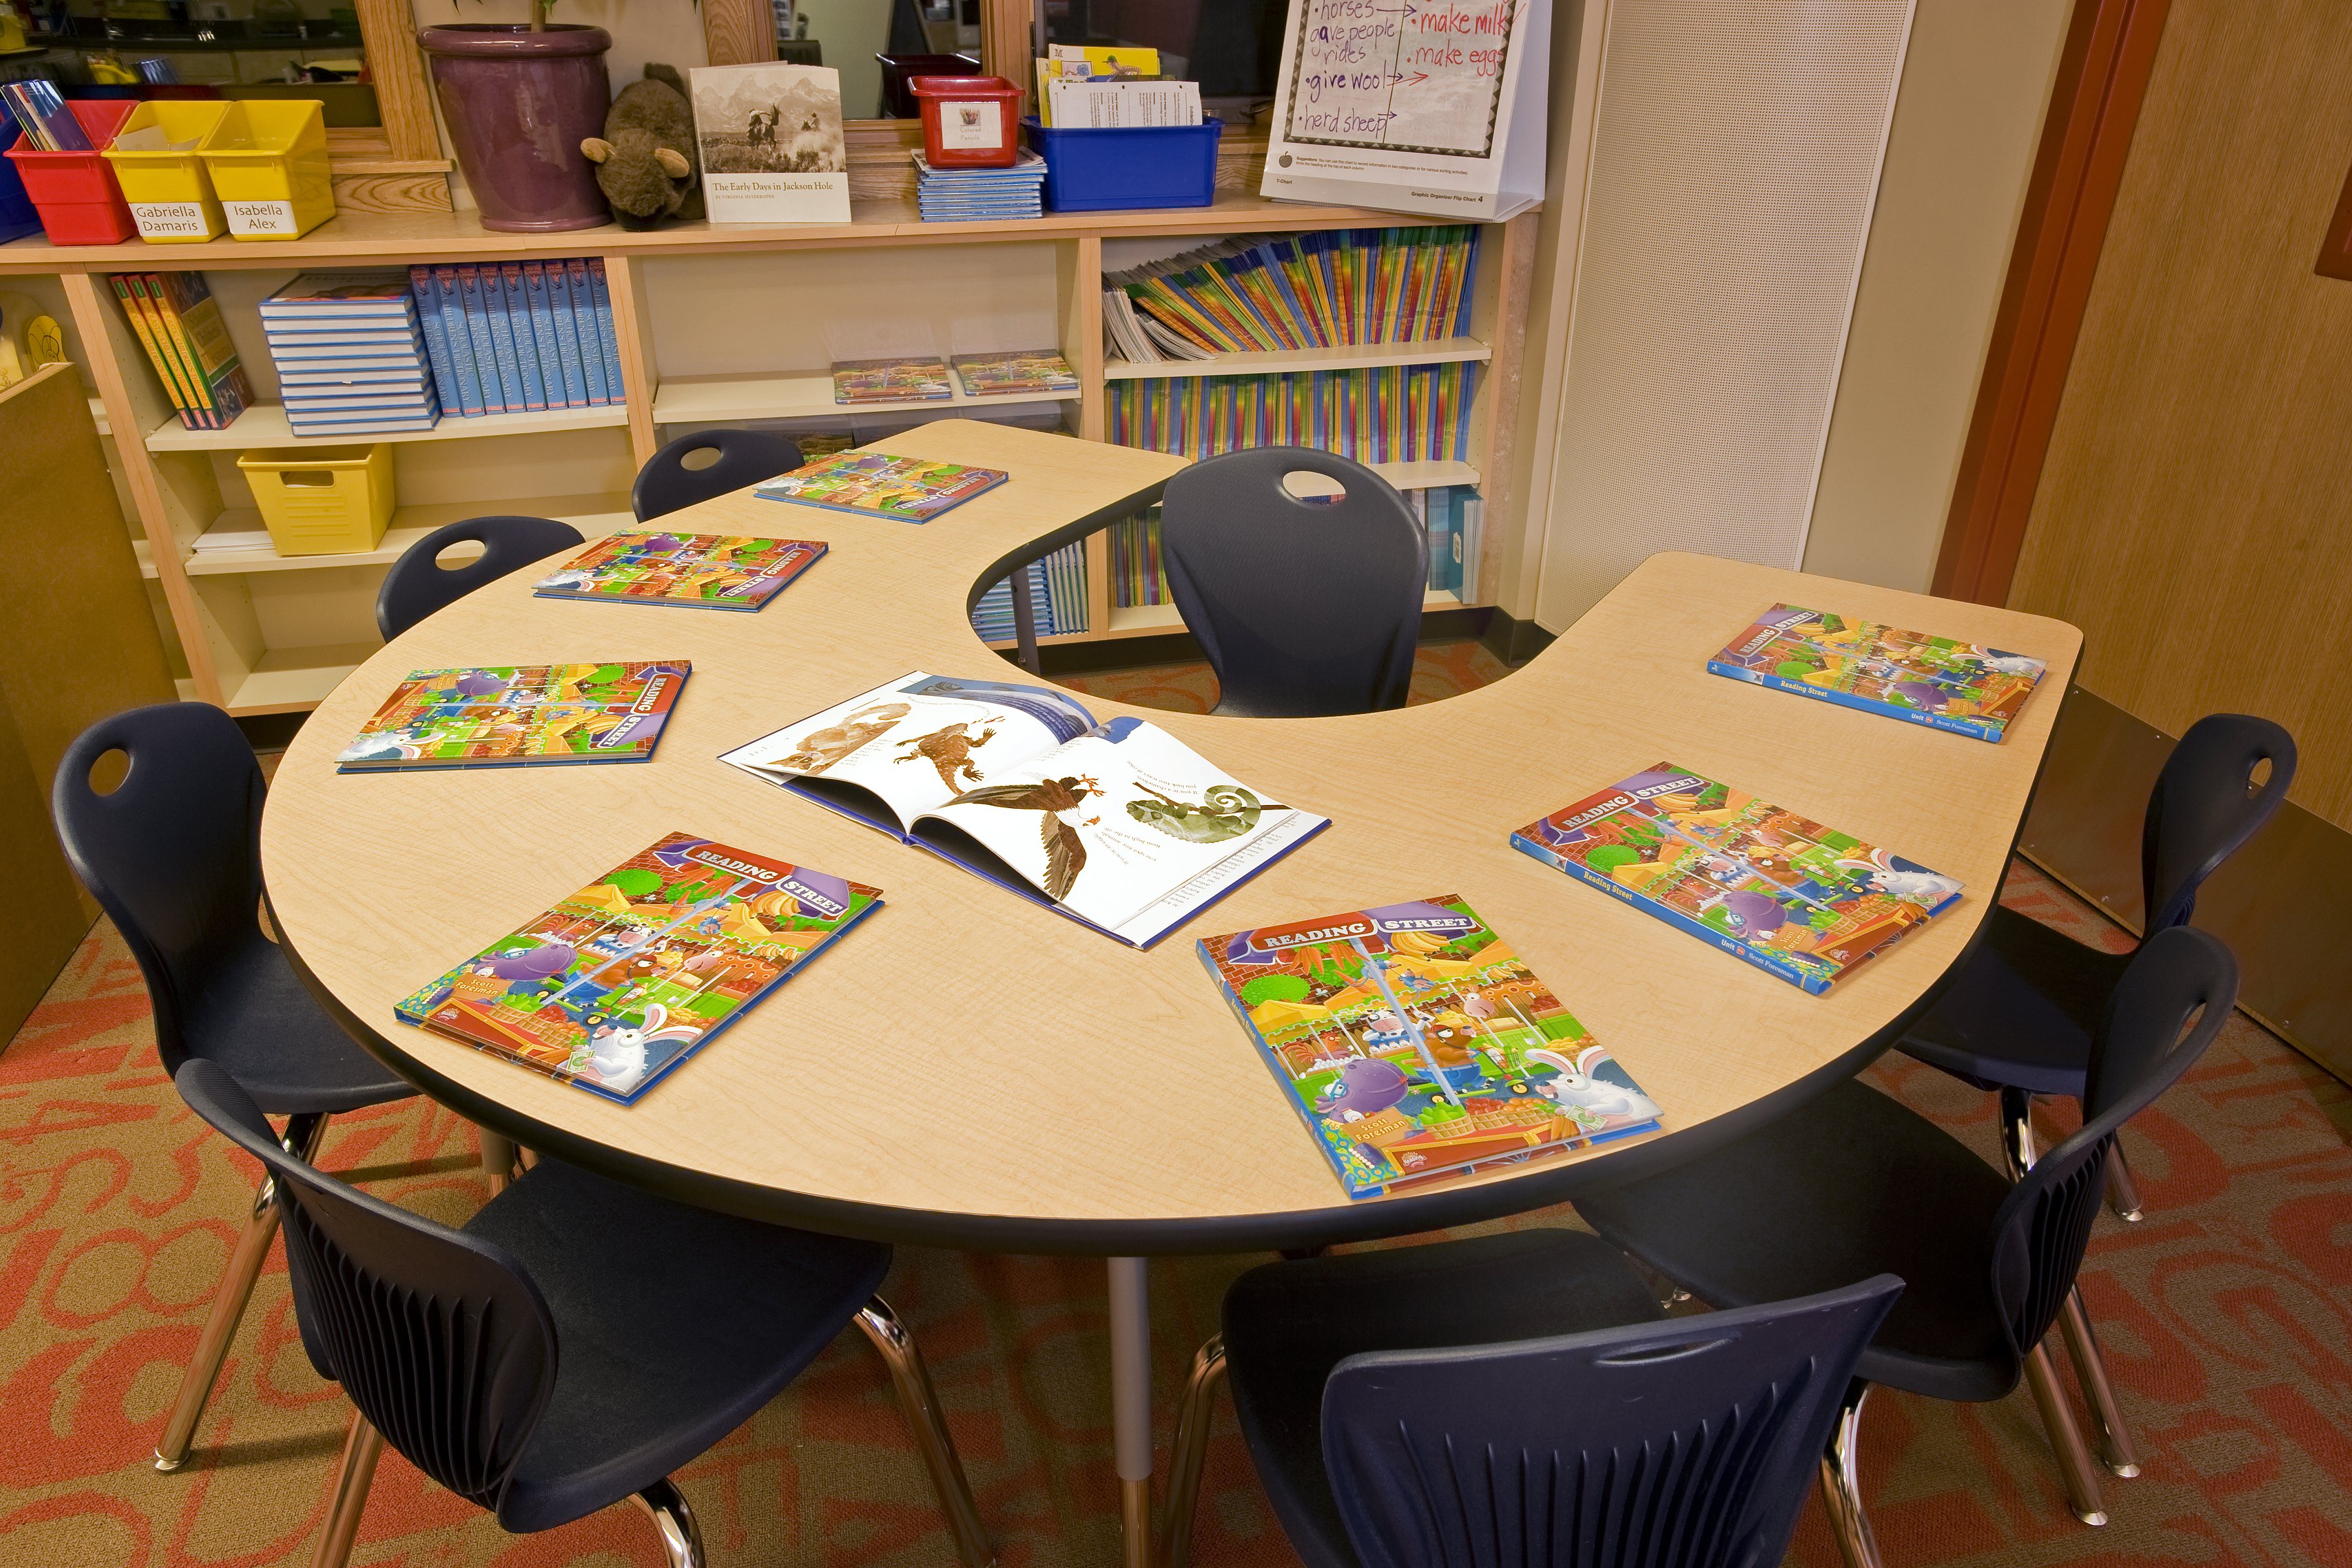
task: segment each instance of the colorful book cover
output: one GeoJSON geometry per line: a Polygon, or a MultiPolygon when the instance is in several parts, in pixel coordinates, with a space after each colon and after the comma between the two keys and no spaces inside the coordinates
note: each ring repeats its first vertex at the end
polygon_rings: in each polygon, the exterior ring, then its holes
{"type": "Polygon", "coordinates": [[[587,258],[585,263],[595,319],[599,348],[604,362],[606,382],[612,404],[625,403],[625,383],[622,370],[604,264],[601,258],[587,258]]]}
{"type": "Polygon", "coordinates": [[[498,347],[498,336],[492,330],[489,300],[484,291],[479,268],[472,264],[455,268],[459,285],[461,310],[466,320],[488,414],[520,410],[520,397],[509,395],[498,347]]]}
{"type": "Polygon", "coordinates": [[[233,422],[254,401],[251,387],[220,314],[218,304],[198,272],[147,273],[148,291],[162,321],[167,341],[176,345],[183,363],[196,383],[220,428],[233,422]]]}
{"type": "Polygon", "coordinates": [[[537,333],[520,263],[502,263],[499,269],[503,300],[513,339],[526,411],[543,411],[549,407],[548,384],[540,357],[537,333]]]}
{"type": "Polygon", "coordinates": [[[1062,353],[1049,350],[956,356],[952,364],[967,395],[985,396],[1077,391],[1079,383],[1062,353]]]}
{"type": "Polygon", "coordinates": [[[881,903],[880,889],[675,831],[394,1005],[399,1019],[625,1104],[633,1102],[881,903]]]}
{"type": "Polygon", "coordinates": [[[861,515],[922,523],[1005,481],[1010,476],[1003,471],[871,452],[849,451],[819,459],[759,487],[755,493],[763,499],[815,506],[861,515]]]}
{"type": "Polygon", "coordinates": [[[219,428],[226,422],[218,416],[205,379],[197,372],[193,354],[170,322],[163,307],[162,279],[158,274],[143,273],[131,275],[132,295],[166,357],[180,387],[187,395],[184,406],[197,415],[200,428],[219,428]]]}
{"type": "Polygon", "coordinates": [[[1656,1130],[1662,1112],[1519,955],[1457,894],[1202,939],[1200,955],[1352,1198],[1360,1199],[1492,1164],[1518,1162],[1656,1130]]]}
{"type": "Polygon", "coordinates": [[[537,581],[533,592],[541,596],[757,612],[827,551],[825,542],[650,531],[618,532],[594,541],[556,572],[537,581]]]}
{"type": "Polygon", "coordinates": [[[1816,994],[1958,901],[1962,883],[1742,792],[1664,762],[1515,832],[1513,846],[1816,994]]]}
{"type": "Polygon", "coordinates": [[[300,321],[374,318],[404,319],[411,310],[408,277],[396,271],[361,271],[305,273],[261,301],[257,310],[266,322],[275,318],[300,321]]]}
{"type": "Polygon", "coordinates": [[[1708,662],[1710,672],[1998,743],[2045,671],[2043,661],[1984,647],[1781,604],[1774,606],[1708,662]]]}
{"type": "Polygon", "coordinates": [[[603,329],[584,258],[570,258],[563,263],[564,279],[572,300],[576,334],[592,405],[604,405],[617,400],[617,384],[607,380],[603,329]]]}
{"type": "Polygon", "coordinates": [[[681,660],[451,668],[411,672],[337,758],[340,773],[415,771],[443,768],[650,761],[691,667],[681,660]]]}
{"type": "Polygon", "coordinates": [[[183,426],[191,428],[205,427],[199,422],[202,411],[175,363],[175,356],[164,346],[160,336],[160,323],[145,301],[143,284],[136,275],[110,274],[110,282],[117,295],[126,319],[147,354],[165,391],[179,412],[183,426]]]}
{"type": "Polygon", "coordinates": [[[916,357],[837,362],[831,367],[835,404],[853,405],[889,401],[948,401],[953,396],[948,366],[936,357],[916,357]]]}

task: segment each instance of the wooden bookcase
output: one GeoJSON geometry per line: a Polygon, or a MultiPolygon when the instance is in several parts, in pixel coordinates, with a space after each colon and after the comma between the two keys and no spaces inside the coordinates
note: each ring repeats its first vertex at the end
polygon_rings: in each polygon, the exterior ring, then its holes
{"type": "MultiPolygon", "coordinates": [[[[628,525],[631,479],[665,439],[712,424],[804,416],[839,416],[826,372],[831,361],[928,348],[949,353],[1059,345],[1082,381],[1064,416],[1072,433],[1102,438],[1108,380],[1139,373],[1103,361],[1101,273],[1225,235],[1389,226],[1412,220],[1353,209],[1283,204],[1223,192],[1211,208],[1066,215],[1018,222],[922,224],[903,200],[859,201],[850,225],[765,228],[694,225],[632,234],[614,227],[548,236],[490,234],[463,213],[346,213],[295,243],[54,247],[36,237],[0,247],[0,287],[30,292],[64,324],[104,430],[146,573],[185,660],[181,692],[245,716],[308,710],[376,647],[372,603],[384,566],[427,530],[469,516],[511,511],[562,518],[593,536],[628,525]],[[256,305],[302,269],[586,255],[605,260],[627,396],[625,406],[446,418],[432,431],[393,435],[400,506],[381,549],[363,554],[285,558],[268,552],[194,551],[203,532],[259,526],[234,458],[243,449],[302,446],[287,429],[256,305]],[[260,401],[226,431],[185,430],[111,295],[110,271],[201,269],[218,300],[260,401]]],[[[1481,363],[1471,414],[1471,462],[1388,466],[1400,488],[1476,483],[1486,500],[1482,554],[1460,595],[1433,595],[1433,608],[1491,603],[1509,526],[1507,489],[1534,225],[1528,214],[1484,236],[1469,336],[1440,342],[1234,356],[1221,362],[1150,367],[1150,374],[1195,374],[1465,361],[1481,363]]],[[[1181,630],[1172,605],[1113,609],[1105,534],[1088,541],[1091,631],[1050,640],[1098,640],[1181,630]]],[[[977,399],[909,405],[909,417],[955,416],[977,399]]]]}

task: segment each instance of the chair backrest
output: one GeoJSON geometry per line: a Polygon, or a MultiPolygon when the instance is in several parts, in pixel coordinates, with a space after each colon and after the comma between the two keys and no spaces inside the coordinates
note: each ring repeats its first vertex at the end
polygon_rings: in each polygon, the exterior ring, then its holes
{"type": "Polygon", "coordinates": [[[1217,711],[1266,717],[1301,717],[1378,710],[1403,706],[1409,689],[1426,586],[1428,545],[1425,529],[1393,486],[1360,463],[1328,453],[1297,447],[1261,447],[1207,458],[1169,479],[1161,505],[1162,556],[1173,600],[1223,688],[1217,711]],[[1285,476],[1297,470],[1324,476],[1346,490],[1337,500],[1303,500],[1285,488],[1285,476]]]}
{"type": "Polygon", "coordinates": [[[797,442],[770,431],[717,428],[682,437],[665,445],[639,471],[633,489],[633,509],[638,521],[646,521],[801,468],[803,460],[797,442]],[[685,459],[701,451],[718,454],[708,466],[688,468],[685,459]]]}
{"type": "Polygon", "coordinates": [[[2144,930],[2150,932],[2189,922],[2200,884],[2263,825],[2286,797],[2295,770],[2296,748],[2289,732],[2273,721],[2251,715],[2213,714],[2192,723],[2170,753],[2151,793],[2143,829],[2144,930]],[[2267,762],[2270,773],[2258,788],[2252,784],[2254,768],[2267,762]]]}
{"type": "Polygon", "coordinates": [[[434,613],[487,584],[559,552],[578,547],[585,542],[581,532],[567,522],[532,516],[498,515],[466,520],[436,529],[410,545],[384,574],[375,613],[380,634],[389,641],[434,613]],[[441,566],[436,556],[451,545],[478,541],[485,547],[478,560],[452,569],[441,566]]]}
{"type": "Polygon", "coordinates": [[[472,1501],[494,1510],[555,1386],[559,1350],[554,1322],[537,1287],[510,1253],[344,1185],[286,1152],[263,1115],[228,1073],[211,1062],[193,1059],[179,1069],[174,1082],[192,1109],[267,1165],[281,1213],[299,1321],[305,1345],[321,1375],[339,1382],[362,1415],[432,1479],[472,1501]]]}
{"type": "Polygon", "coordinates": [[[140,967],[151,997],[158,1048],[166,1070],[176,1072],[191,1047],[185,1030],[189,1006],[241,946],[260,942],[258,830],[266,786],[250,744],[226,711],[208,704],[187,702],[144,706],[111,715],[87,728],[64,752],[52,783],[52,813],[69,864],[122,934],[140,967]],[[91,767],[104,753],[120,749],[128,757],[128,771],[113,792],[100,795],[90,784],[91,767]]]}
{"type": "Polygon", "coordinates": [[[1856,1363],[1903,1286],[1890,1275],[1832,1292],[1758,1307],[1494,1346],[1365,1353],[1341,1360],[1325,1384],[1322,1435],[1326,1470],[1352,1543],[1365,1568],[1760,1568],[1780,1562],[1856,1363]]]}
{"type": "Polygon", "coordinates": [[[2084,1100],[2085,1120],[2080,1130],[2042,1155],[2005,1198],[1994,1219],[1993,1293],[2014,1350],[2021,1355],[2042,1342],[2072,1289],[2102,1199],[2106,1160],[2119,1126],[2168,1089],[2203,1052],[2228,1017],[2237,994],[2238,971],[2233,955],[2221,940],[2194,927],[2178,926],[2153,933],[2144,942],[2110,996],[2092,1047],[2084,1100]]]}

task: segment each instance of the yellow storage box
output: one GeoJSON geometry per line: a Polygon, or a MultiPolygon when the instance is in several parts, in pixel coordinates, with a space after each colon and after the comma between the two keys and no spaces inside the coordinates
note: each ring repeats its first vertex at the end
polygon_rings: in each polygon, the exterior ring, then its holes
{"type": "Polygon", "coordinates": [[[218,195],[229,234],[237,240],[293,240],[334,215],[335,208],[321,101],[315,100],[247,100],[230,102],[220,122],[198,150],[218,195]]]}
{"type": "Polygon", "coordinates": [[[224,212],[199,150],[234,107],[223,101],[159,100],[141,103],[124,121],[112,143],[104,149],[142,239],[159,243],[203,242],[224,233],[224,212]]]}
{"type": "Polygon", "coordinates": [[[278,554],[287,556],[363,552],[379,546],[395,505],[391,444],[332,447],[298,453],[274,449],[242,452],[237,460],[278,554]]]}

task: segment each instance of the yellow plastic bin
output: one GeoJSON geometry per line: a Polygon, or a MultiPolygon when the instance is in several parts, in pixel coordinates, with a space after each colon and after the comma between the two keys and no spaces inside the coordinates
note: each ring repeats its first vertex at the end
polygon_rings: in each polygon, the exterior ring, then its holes
{"type": "Polygon", "coordinates": [[[245,100],[228,103],[226,114],[198,150],[221,202],[228,232],[236,240],[293,240],[334,215],[335,207],[320,100],[245,100]]]}
{"type": "Polygon", "coordinates": [[[110,163],[142,239],[158,243],[190,243],[214,239],[225,232],[224,212],[198,149],[217,129],[233,106],[219,100],[158,100],[141,103],[125,121],[103,154],[110,163]]]}
{"type": "Polygon", "coordinates": [[[280,450],[249,450],[237,458],[278,554],[287,556],[363,552],[379,546],[395,506],[391,444],[379,444],[327,447],[298,454],[280,450]]]}

